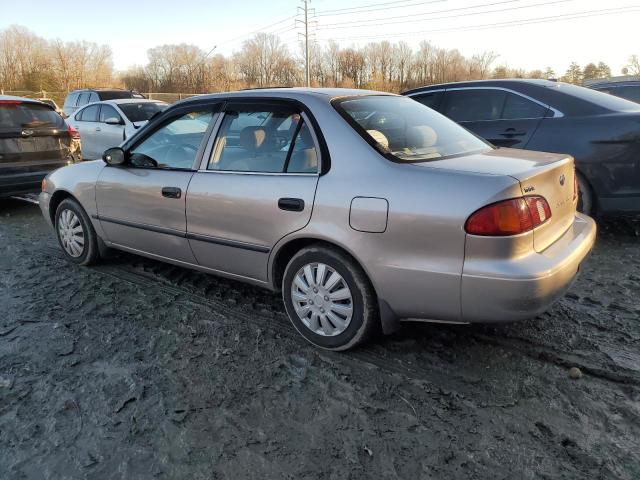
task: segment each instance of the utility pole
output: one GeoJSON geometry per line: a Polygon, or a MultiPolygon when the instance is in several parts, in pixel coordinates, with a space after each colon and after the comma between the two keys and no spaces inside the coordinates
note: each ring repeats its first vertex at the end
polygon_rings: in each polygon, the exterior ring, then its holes
{"type": "Polygon", "coordinates": [[[297,19],[296,22],[303,22],[304,33],[302,33],[304,45],[305,76],[305,84],[308,88],[310,85],[310,64],[309,43],[310,39],[309,24],[309,15],[311,11],[309,7],[310,0],[301,0],[303,4],[303,7],[298,7],[302,12],[304,18],[301,20],[297,19]]]}

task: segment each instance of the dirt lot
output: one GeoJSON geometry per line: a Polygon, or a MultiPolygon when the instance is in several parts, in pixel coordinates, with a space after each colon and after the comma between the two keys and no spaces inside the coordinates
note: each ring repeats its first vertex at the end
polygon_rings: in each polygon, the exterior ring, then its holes
{"type": "Polygon", "coordinates": [[[279,297],[266,291],[124,254],[91,269],[67,264],[37,206],[11,200],[0,203],[0,479],[80,478],[303,479],[379,478],[438,479],[640,478],[640,241],[633,224],[603,223],[596,248],[569,294],[547,313],[532,321],[500,327],[473,326],[407,325],[400,333],[354,352],[334,355],[307,345],[288,324],[279,297]],[[570,366],[582,369],[582,379],[569,379],[570,366]]]}

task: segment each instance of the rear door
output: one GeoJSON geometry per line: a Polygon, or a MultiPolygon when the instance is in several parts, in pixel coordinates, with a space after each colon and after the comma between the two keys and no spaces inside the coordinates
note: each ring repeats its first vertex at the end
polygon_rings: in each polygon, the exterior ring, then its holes
{"type": "Polygon", "coordinates": [[[96,135],[100,130],[98,121],[100,104],[93,104],[80,109],[72,118],[71,123],[80,134],[83,156],[86,160],[92,160],[100,158],[102,152],[99,149],[98,141],[96,135]]]}
{"type": "Polygon", "coordinates": [[[474,88],[447,89],[441,111],[445,115],[497,146],[513,148],[525,148],[541,121],[549,112],[548,107],[517,93],[497,88],[474,88]]]}
{"type": "Polygon", "coordinates": [[[266,282],[269,253],[274,245],[287,234],[302,228],[308,223],[311,215],[321,160],[316,136],[307,116],[297,107],[283,100],[282,102],[256,102],[251,104],[231,103],[227,105],[215,138],[211,141],[200,169],[192,178],[187,197],[187,236],[194,254],[201,265],[218,271],[266,282]]]}
{"type": "Polygon", "coordinates": [[[44,104],[19,100],[0,100],[0,176],[4,177],[1,188],[6,192],[10,190],[18,191],[42,178],[47,172],[66,164],[69,157],[71,140],[64,119],[49,106],[44,104]]]}

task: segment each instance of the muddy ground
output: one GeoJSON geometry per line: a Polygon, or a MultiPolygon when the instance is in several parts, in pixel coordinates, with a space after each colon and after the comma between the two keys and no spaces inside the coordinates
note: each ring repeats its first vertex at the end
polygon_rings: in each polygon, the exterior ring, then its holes
{"type": "Polygon", "coordinates": [[[0,478],[184,479],[358,479],[471,479],[640,478],[640,239],[633,224],[603,223],[596,248],[570,292],[547,313],[532,321],[499,327],[476,326],[408,325],[399,333],[351,353],[332,354],[307,345],[290,327],[278,296],[256,288],[121,253],[95,268],[78,267],[65,262],[37,206],[11,200],[0,203],[0,478]],[[569,379],[569,367],[580,367],[582,379],[569,379]]]}

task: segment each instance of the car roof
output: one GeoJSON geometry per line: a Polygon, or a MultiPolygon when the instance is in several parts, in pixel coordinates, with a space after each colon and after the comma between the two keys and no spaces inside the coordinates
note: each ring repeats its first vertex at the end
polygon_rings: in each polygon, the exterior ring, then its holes
{"type": "Polygon", "coordinates": [[[284,87],[276,88],[259,88],[199,95],[182,100],[175,104],[186,104],[192,102],[220,99],[228,99],[277,97],[301,100],[312,98],[317,98],[329,101],[335,98],[354,96],[373,95],[388,95],[392,96],[397,95],[392,93],[369,90],[343,88],[318,88],[296,87],[284,87]]]}
{"type": "Polygon", "coordinates": [[[50,105],[43,102],[37,99],[16,96],[6,95],[0,95],[0,101],[20,101],[25,103],[29,103],[45,105],[48,107],[52,107],[50,105]]]}
{"type": "Polygon", "coordinates": [[[117,105],[131,103],[157,103],[168,104],[160,100],[141,98],[127,98],[125,99],[117,99],[105,100],[98,102],[94,103],[102,103],[113,104],[117,105]]]}

